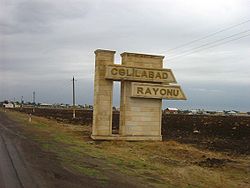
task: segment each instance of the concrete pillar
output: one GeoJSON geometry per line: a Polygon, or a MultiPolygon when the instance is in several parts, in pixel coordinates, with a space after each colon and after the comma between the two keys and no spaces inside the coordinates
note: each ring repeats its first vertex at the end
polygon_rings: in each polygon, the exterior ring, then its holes
{"type": "MultiPolygon", "coordinates": [[[[128,137],[132,136],[136,139],[141,140],[162,140],[161,131],[162,102],[162,99],[135,98],[131,98],[131,81],[122,81],[121,83],[120,116],[120,125],[119,132],[121,136],[128,137]]],[[[150,68],[159,68],[159,69],[163,68],[163,60],[164,56],[159,56],[142,54],[130,53],[121,53],[122,61],[122,65],[133,66],[137,67],[150,68]]]]}
{"type": "Polygon", "coordinates": [[[115,51],[103,50],[96,50],[95,53],[95,69],[94,90],[94,101],[93,120],[92,133],[91,137],[94,139],[98,139],[98,136],[108,136],[112,135],[112,108],[113,86],[113,82],[114,81],[105,79],[105,66],[114,64],[114,57],[115,51]]]}

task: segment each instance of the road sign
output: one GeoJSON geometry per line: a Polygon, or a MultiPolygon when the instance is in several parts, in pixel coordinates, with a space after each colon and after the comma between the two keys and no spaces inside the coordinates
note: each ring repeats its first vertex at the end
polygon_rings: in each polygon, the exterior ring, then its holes
{"type": "Polygon", "coordinates": [[[132,92],[131,96],[133,97],[148,98],[165,99],[172,100],[186,100],[186,97],[184,93],[179,85],[170,85],[156,84],[140,83],[136,82],[132,82],[132,92]]]}
{"type": "Polygon", "coordinates": [[[105,77],[106,79],[117,80],[124,80],[133,81],[148,82],[167,83],[176,83],[176,80],[173,74],[171,69],[162,69],[134,67],[119,65],[109,65],[107,66],[106,67],[106,72],[105,77]]]}

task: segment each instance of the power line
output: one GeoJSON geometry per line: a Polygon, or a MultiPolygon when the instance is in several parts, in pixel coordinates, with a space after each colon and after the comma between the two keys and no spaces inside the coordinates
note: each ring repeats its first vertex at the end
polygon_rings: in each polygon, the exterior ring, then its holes
{"type": "Polygon", "coordinates": [[[210,46],[209,47],[197,50],[190,53],[185,54],[180,56],[174,57],[176,58],[167,59],[168,61],[172,61],[171,60],[180,58],[194,53],[200,51],[207,49],[208,49],[222,45],[230,42],[238,40],[242,38],[250,36],[250,34],[249,34],[236,38],[232,39],[228,41],[222,42],[218,44],[210,46]]]}
{"type": "Polygon", "coordinates": [[[224,29],[219,30],[213,33],[212,33],[200,38],[198,38],[189,42],[183,44],[175,47],[171,49],[167,50],[167,52],[175,50],[189,45],[199,41],[213,36],[220,33],[231,29],[247,23],[250,22],[250,20],[247,20],[245,21],[235,25],[233,25],[224,29]]]}
{"type": "Polygon", "coordinates": [[[250,29],[246,30],[242,32],[241,32],[228,36],[221,39],[216,40],[208,43],[206,43],[200,46],[193,48],[190,49],[183,52],[178,55],[171,56],[168,58],[174,58],[179,56],[183,54],[185,54],[189,52],[192,52],[194,50],[205,47],[206,46],[208,46],[212,44],[217,43],[224,40],[234,37],[238,35],[240,35],[244,33],[246,33],[250,31],[250,29]]]}

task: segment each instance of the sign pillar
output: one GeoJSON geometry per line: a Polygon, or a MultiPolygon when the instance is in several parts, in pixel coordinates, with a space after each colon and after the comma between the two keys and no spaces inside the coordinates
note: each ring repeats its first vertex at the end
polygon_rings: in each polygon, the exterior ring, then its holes
{"type": "Polygon", "coordinates": [[[96,50],[95,53],[96,57],[95,64],[94,102],[93,119],[92,133],[91,137],[95,140],[162,140],[161,129],[162,105],[162,99],[175,100],[186,100],[186,97],[180,86],[175,84],[177,83],[171,69],[163,69],[163,62],[164,56],[150,55],[146,54],[130,53],[125,52],[121,54],[122,60],[122,65],[114,64],[114,57],[115,51],[103,50],[96,50]],[[113,86],[113,81],[121,81],[120,111],[119,134],[112,134],[112,108],[113,86]]]}
{"type": "Polygon", "coordinates": [[[105,79],[105,73],[107,64],[108,65],[113,65],[114,63],[114,57],[115,51],[103,50],[96,50],[95,53],[95,66],[94,95],[94,99],[93,120],[92,135],[90,136],[94,139],[99,139],[96,137],[101,136],[108,136],[112,135],[112,108],[113,86],[113,82],[114,81],[105,79]]]}
{"type": "MultiPolygon", "coordinates": [[[[132,81],[127,81],[123,80],[121,83],[121,88],[120,111],[120,123],[119,132],[121,136],[128,137],[133,137],[134,140],[162,140],[161,131],[162,102],[162,99],[135,98],[131,97],[132,91],[132,81]]],[[[130,53],[126,53],[121,54],[122,60],[122,65],[126,66],[137,67],[150,68],[163,69],[163,60],[164,56],[159,56],[142,54],[130,53]]],[[[150,75],[145,75],[146,78],[150,75]]]]}

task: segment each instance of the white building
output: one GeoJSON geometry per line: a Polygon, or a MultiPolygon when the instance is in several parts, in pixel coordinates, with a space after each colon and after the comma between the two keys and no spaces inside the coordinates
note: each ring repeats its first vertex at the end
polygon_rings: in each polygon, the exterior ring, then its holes
{"type": "Polygon", "coordinates": [[[165,113],[174,113],[174,114],[178,113],[179,110],[176,108],[167,108],[166,110],[165,108],[165,113]]]}
{"type": "Polygon", "coordinates": [[[13,103],[4,103],[3,106],[5,108],[14,108],[14,107],[13,103]]]}
{"type": "Polygon", "coordinates": [[[229,115],[237,115],[237,112],[233,111],[230,111],[226,113],[229,115]]]}
{"type": "Polygon", "coordinates": [[[52,107],[52,104],[44,103],[40,103],[40,106],[43,107],[52,107]]]}

